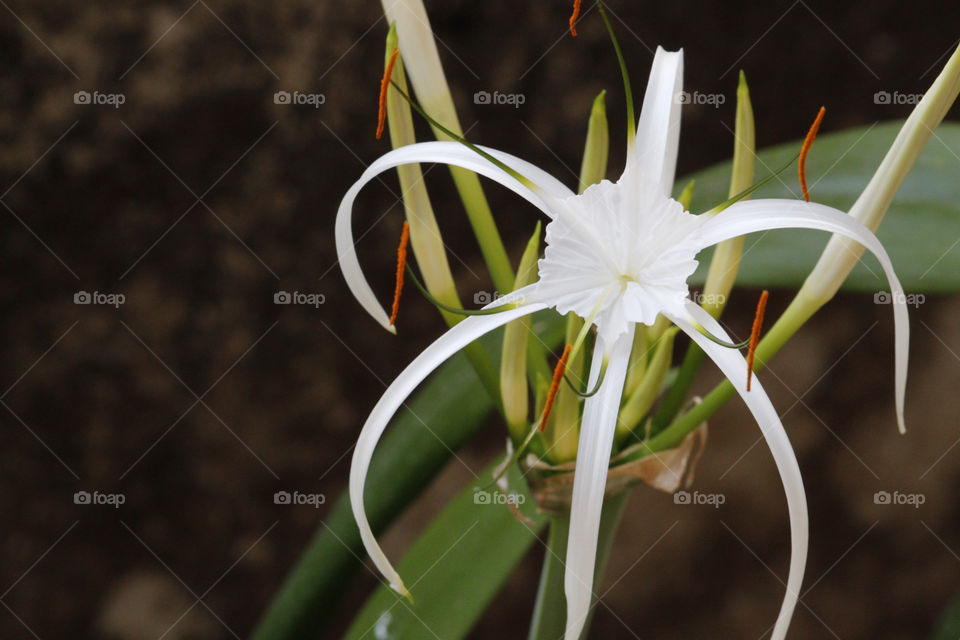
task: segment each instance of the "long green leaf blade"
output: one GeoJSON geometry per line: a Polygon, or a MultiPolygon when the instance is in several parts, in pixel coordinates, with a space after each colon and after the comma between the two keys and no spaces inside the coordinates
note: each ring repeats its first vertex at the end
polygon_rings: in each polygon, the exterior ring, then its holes
{"type": "Polygon", "coordinates": [[[515,465],[510,470],[511,492],[524,515],[534,521],[532,526],[519,521],[506,504],[496,503],[507,496],[494,490],[479,491],[490,483],[492,465],[449,503],[411,547],[397,567],[415,598],[413,605],[384,584],[380,586],[366,604],[345,636],[345,640],[355,640],[379,638],[394,640],[421,640],[425,638],[461,639],[467,634],[520,560],[537,538],[538,532],[546,524],[546,517],[538,514],[515,465]]]}

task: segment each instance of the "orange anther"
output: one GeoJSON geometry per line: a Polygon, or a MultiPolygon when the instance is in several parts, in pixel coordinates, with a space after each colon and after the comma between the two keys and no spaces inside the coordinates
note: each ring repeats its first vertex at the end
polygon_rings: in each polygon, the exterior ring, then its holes
{"type": "Polygon", "coordinates": [[[747,361],[748,367],[746,390],[750,392],[751,384],[751,380],[753,369],[755,353],[764,318],[765,310],[769,292],[765,289],[761,295],[756,311],[754,322],[752,327],[747,361]]]}
{"type": "Polygon", "coordinates": [[[397,252],[397,266],[394,297],[389,322],[393,327],[398,314],[400,298],[403,287],[407,253],[407,249],[409,238],[409,224],[404,220],[400,242],[397,252]]]}
{"type": "Polygon", "coordinates": [[[542,433],[544,431],[547,421],[558,392],[561,380],[565,373],[568,358],[573,345],[567,344],[561,357],[554,371],[553,377],[546,400],[544,407],[543,415],[540,422],[539,429],[542,433]]]}
{"type": "Polygon", "coordinates": [[[798,170],[799,179],[803,195],[806,201],[810,202],[809,192],[806,180],[806,168],[805,166],[807,155],[812,144],[817,135],[819,128],[825,113],[825,107],[821,106],[819,111],[805,138],[799,157],[798,170]]]}
{"type": "Polygon", "coordinates": [[[395,62],[399,52],[399,49],[394,49],[386,66],[383,77],[381,81],[379,99],[378,124],[376,134],[376,139],[380,139],[384,130],[386,118],[387,93],[390,85],[391,77],[395,62]]]}
{"type": "Polygon", "coordinates": [[[571,15],[569,19],[569,25],[570,31],[572,36],[577,36],[577,33],[575,25],[579,17],[581,6],[581,0],[574,0],[573,10],[571,15]]]}

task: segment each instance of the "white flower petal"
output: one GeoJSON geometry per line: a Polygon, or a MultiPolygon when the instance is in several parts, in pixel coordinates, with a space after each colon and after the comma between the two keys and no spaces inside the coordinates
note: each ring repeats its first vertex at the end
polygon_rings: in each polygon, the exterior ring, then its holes
{"type": "Polygon", "coordinates": [[[352,458],[349,483],[349,491],[353,513],[359,528],[362,540],[373,562],[390,583],[392,588],[403,594],[407,594],[404,585],[377,542],[366,517],[363,499],[365,480],[375,448],[388,424],[398,409],[417,386],[444,361],[471,342],[483,335],[513,320],[542,309],[543,305],[532,304],[491,315],[471,316],[450,329],[412,361],[388,388],[370,414],[358,438],[352,458]]]}
{"type": "Polygon", "coordinates": [[[509,154],[487,148],[483,149],[533,182],[544,194],[538,194],[480,155],[457,142],[428,142],[406,146],[389,152],[373,162],[347,192],[339,206],[335,227],[335,239],[338,256],[343,274],[351,291],[366,311],[388,330],[394,331],[389,322],[389,316],[377,300],[362,272],[356,253],[352,227],[352,216],[353,204],[361,188],[381,173],[400,165],[425,162],[453,165],[467,169],[492,179],[519,194],[550,217],[554,215],[544,199],[569,197],[574,194],[559,181],[535,166],[509,154]]]}
{"type": "MultiPolygon", "coordinates": [[[[791,558],[785,596],[780,609],[771,640],[783,640],[786,636],[794,609],[798,601],[804,573],[808,547],[809,531],[807,504],[800,470],[792,447],[777,412],[759,382],[753,379],[750,392],[746,391],[747,362],[739,351],[716,344],[697,331],[689,319],[676,316],[667,316],[708,354],[734,386],[755,418],[768,445],[782,479],[787,500],[791,529],[791,558]]],[[[718,322],[699,306],[690,304],[687,309],[695,321],[719,338],[730,341],[729,337],[718,322]]]]}
{"type": "MultiPolygon", "coordinates": [[[[620,404],[633,338],[633,330],[622,336],[610,349],[607,370],[599,391],[585,402],[576,463],[566,559],[565,590],[567,608],[565,640],[578,640],[584,626],[591,604],[600,519],[607,475],[620,404]]],[[[603,341],[598,338],[594,351],[589,380],[590,388],[595,384],[605,355],[603,341]]]]}
{"type": "Polygon", "coordinates": [[[662,194],[670,198],[675,177],[680,131],[682,77],[683,73],[683,51],[668,52],[658,47],[654,58],[638,123],[634,147],[629,153],[625,178],[628,171],[634,171],[660,185],[662,194]]]}
{"type": "Polygon", "coordinates": [[[898,427],[901,433],[905,432],[904,407],[909,347],[909,328],[906,298],[887,252],[873,233],[859,221],[841,211],[819,204],[793,200],[767,199],[737,202],[705,223],[701,230],[704,247],[735,237],[758,231],[786,228],[805,228],[832,232],[857,241],[873,253],[883,268],[889,284],[895,323],[895,399],[898,427]]]}

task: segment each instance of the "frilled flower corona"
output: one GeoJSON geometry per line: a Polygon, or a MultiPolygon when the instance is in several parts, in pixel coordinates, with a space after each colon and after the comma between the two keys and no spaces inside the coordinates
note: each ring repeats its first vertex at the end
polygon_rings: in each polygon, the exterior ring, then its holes
{"type": "Polygon", "coordinates": [[[844,212],[819,204],[790,200],[741,200],[717,213],[693,215],[671,197],[679,142],[683,54],[657,49],[634,138],[629,145],[625,170],[617,182],[603,181],[577,195],[543,171],[509,154],[483,148],[495,162],[456,142],[432,142],[410,145],[386,154],[371,165],[341,201],[336,224],[336,241],[343,272],[355,297],[384,327],[391,329],[389,321],[362,274],[354,248],[351,226],[352,205],[361,187],[383,171],[408,163],[445,163],[473,171],[506,186],[539,208],[548,218],[545,255],[539,262],[539,280],[490,305],[502,307],[501,313],[471,317],[450,329],[416,358],[388,388],[364,424],[354,454],[349,482],[354,515],[372,560],[399,593],[407,591],[378,544],[364,515],[364,483],[375,447],[392,416],[421,381],[449,357],[480,336],[515,319],[545,308],[574,313],[596,326],[597,334],[588,385],[593,388],[606,368],[598,392],[585,400],[577,454],[566,562],[567,640],[578,639],[590,609],[599,524],[612,447],[636,325],[652,325],[660,314],[674,323],[706,352],[736,388],[756,420],[774,458],[784,486],[791,525],[792,553],[785,595],[772,637],[784,639],[799,595],[807,553],[808,533],[807,507],[799,466],[781,421],[762,386],[755,381],[747,391],[747,360],[739,351],[717,342],[731,340],[715,318],[691,301],[687,281],[696,268],[699,252],[722,241],[758,231],[787,228],[824,230],[854,240],[876,255],[885,272],[892,296],[896,326],[896,405],[898,422],[902,430],[908,343],[907,314],[902,290],[886,252],[872,232],[844,212]]]}

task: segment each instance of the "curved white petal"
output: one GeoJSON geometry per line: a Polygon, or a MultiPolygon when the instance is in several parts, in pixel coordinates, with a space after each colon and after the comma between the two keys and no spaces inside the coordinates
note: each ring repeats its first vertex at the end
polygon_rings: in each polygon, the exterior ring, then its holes
{"type": "MultiPolygon", "coordinates": [[[[593,590],[596,553],[601,512],[612,446],[633,337],[632,330],[618,339],[610,349],[607,370],[599,391],[585,402],[576,463],[566,559],[565,588],[567,611],[565,639],[572,640],[579,638],[589,612],[593,590]]],[[[594,385],[600,372],[605,353],[602,339],[598,339],[594,351],[589,380],[590,388],[594,385]]]]}
{"type": "Polygon", "coordinates": [[[625,176],[630,171],[635,171],[661,186],[662,194],[670,198],[675,177],[680,131],[681,99],[683,68],[683,51],[668,52],[658,46],[653,62],[637,127],[634,148],[629,151],[625,176]]]}
{"type": "Polygon", "coordinates": [[[352,509],[364,544],[373,562],[390,583],[391,587],[402,594],[407,595],[404,585],[377,542],[366,517],[363,498],[366,477],[376,445],[394,414],[416,387],[443,362],[468,344],[483,335],[513,320],[542,309],[544,305],[532,304],[496,314],[470,317],[451,328],[411,362],[387,389],[370,414],[358,438],[352,458],[349,483],[349,491],[352,509]]]}
{"type": "Polygon", "coordinates": [[[547,173],[527,162],[506,153],[482,147],[486,151],[505,164],[525,176],[544,192],[541,196],[480,155],[457,142],[427,142],[405,146],[387,153],[372,163],[346,193],[339,206],[335,226],[335,243],[342,272],[351,291],[366,311],[384,327],[394,333],[394,329],[389,323],[389,317],[376,298],[364,276],[357,258],[352,228],[352,216],[353,204],[361,188],[381,173],[401,165],[425,162],[446,164],[465,168],[494,180],[517,193],[536,206],[548,216],[554,217],[544,198],[566,198],[575,194],[547,173]]]}
{"type": "Polygon", "coordinates": [[[909,323],[905,296],[890,259],[883,246],[873,233],[859,221],[841,211],[819,204],[792,200],[764,199],[736,203],[706,222],[701,230],[704,247],[735,237],[758,231],[786,228],[805,228],[832,232],[857,241],[873,253],[881,264],[889,283],[895,322],[895,399],[898,427],[901,433],[905,433],[904,408],[909,346],[909,323]]]}
{"type": "MultiPolygon", "coordinates": [[[[688,318],[670,316],[671,320],[693,339],[711,358],[734,386],[755,418],[767,443],[781,476],[787,500],[791,531],[791,558],[785,596],[770,640],[783,640],[786,636],[792,615],[799,598],[807,556],[809,533],[807,505],[801,474],[794,452],[777,412],[759,382],[754,378],[750,391],[746,391],[747,362],[739,351],[716,344],[697,331],[688,318]]],[[[716,336],[730,342],[729,337],[720,324],[699,306],[689,304],[688,309],[694,320],[716,336]]]]}

